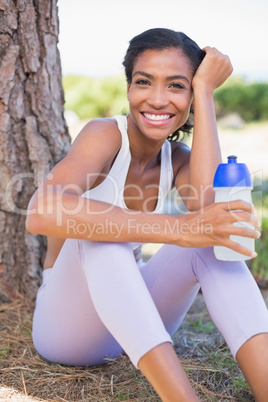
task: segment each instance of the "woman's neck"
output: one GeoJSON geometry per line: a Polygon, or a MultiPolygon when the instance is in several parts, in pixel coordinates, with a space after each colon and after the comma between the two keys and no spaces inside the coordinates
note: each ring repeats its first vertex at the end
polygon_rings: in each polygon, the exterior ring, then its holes
{"type": "Polygon", "coordinates": [[[141,170],[145,170],[154,167],[159,164],[161,156],[161,149],[163,144],[165,140],[161,141],[157,141],[146,137],[135,127],[133,127],[133,123],[131,123],[131,119],[128,119],[128,134],[130,150],[132,160],[138,167],[139,165],[141,170]]]}

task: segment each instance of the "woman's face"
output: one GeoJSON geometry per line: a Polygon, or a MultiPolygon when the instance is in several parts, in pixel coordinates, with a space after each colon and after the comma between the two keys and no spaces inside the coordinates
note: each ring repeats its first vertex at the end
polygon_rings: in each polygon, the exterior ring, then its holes
{"type": "Polygon", "coordinates": [[[193,76],[192,70],[189,59],[185,56],[181,50],[176,48],[170,48],[159,51],[155,50],[146,50],[138,57],[134,65],[132,76],[132,82],[128,86],[128,98],[129,102],[131,123],[134,123],[134,127],[147,137],[156,140],[165,139],[187,121],[192,101],[192,95],[191,84],[193,76]]]}

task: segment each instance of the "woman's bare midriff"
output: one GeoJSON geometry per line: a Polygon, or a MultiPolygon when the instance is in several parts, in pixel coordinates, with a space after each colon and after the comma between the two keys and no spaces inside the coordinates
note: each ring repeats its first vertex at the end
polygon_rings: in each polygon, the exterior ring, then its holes
{"type": "Polygon", "coordinates": [[[44,263],[44,265],[43,269],[52,268],[64,243],[65,241],[65,239],[58,238],[54,237],[47,237],[47,251],[44,263]]]}

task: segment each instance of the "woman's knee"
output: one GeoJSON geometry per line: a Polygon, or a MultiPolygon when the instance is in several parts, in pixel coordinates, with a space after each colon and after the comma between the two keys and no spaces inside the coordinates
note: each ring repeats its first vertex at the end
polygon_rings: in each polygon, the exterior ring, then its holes
{"type": "Polygon", "coordinates": [[[93,241],[79,240],[79,249],[82,265],[87,266],[90,264],[91,266],[95,264],[106,264],[110,265],[114,262],[118,262],[118,259],[124,258],[125,255],[128,258],[133,258],[133,251],[131,243],[94,242],[93,241]]]}

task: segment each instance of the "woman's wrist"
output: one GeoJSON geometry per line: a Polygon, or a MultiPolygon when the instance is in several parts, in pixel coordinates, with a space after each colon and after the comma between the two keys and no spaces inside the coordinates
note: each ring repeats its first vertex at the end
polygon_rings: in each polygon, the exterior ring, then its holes
{"type": "Polygon", "coordinates": [[[202,101],[204,98],[213,98],[215,88],[205,83],[201,80],[196,83],[192,85],[194,101],[196,102],[199,97],[202,101]]]}
{"type": "MultiPolygon", "coordinates": [[[[183,230],[187,228],[183,229],[181,216],[165,215],[160,215],[163,219],[162,223],[161,221],[162,227],[162,241],[158,241],[161,243],[167,244],[180,245],[182,241],[183,237],[183,230]]],[[[185,222],[184,226],[187,225],[185,222]]]]}

